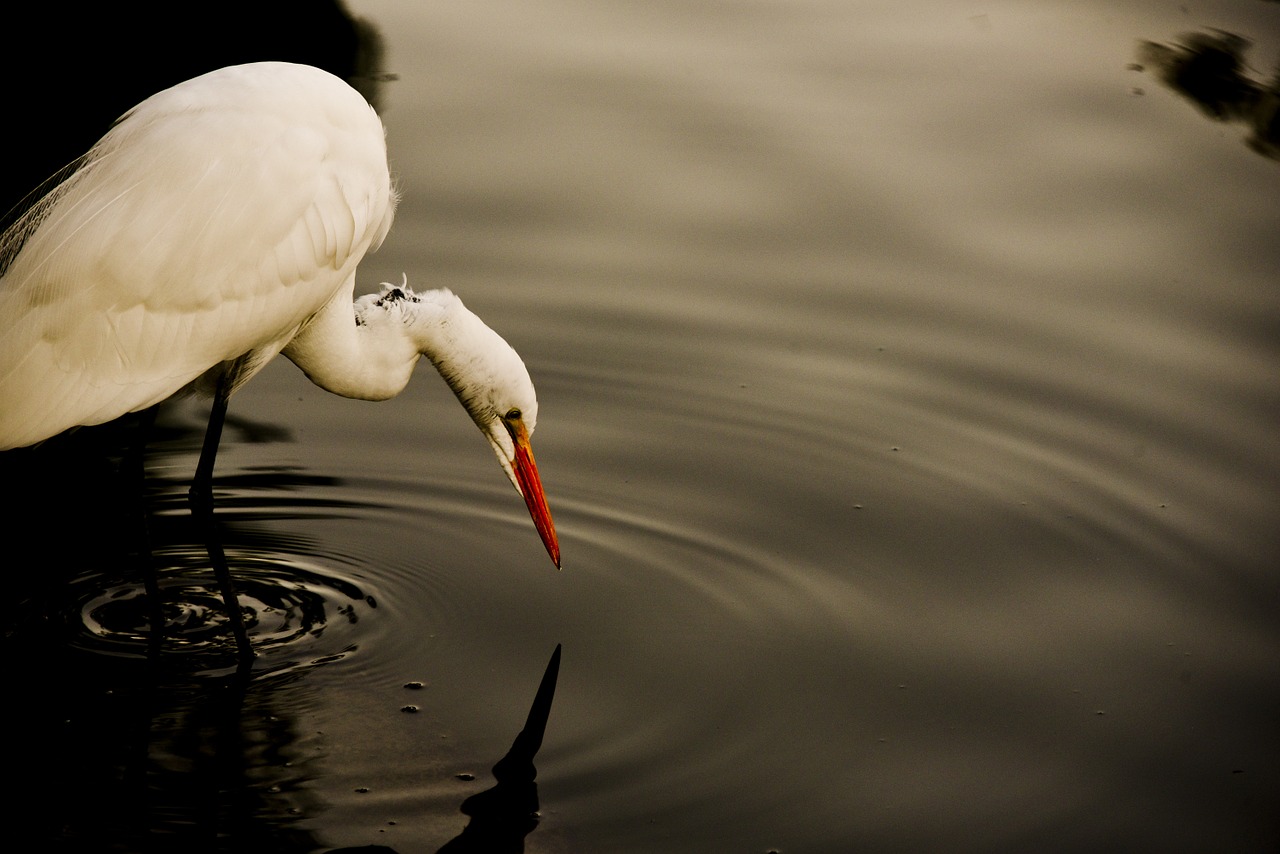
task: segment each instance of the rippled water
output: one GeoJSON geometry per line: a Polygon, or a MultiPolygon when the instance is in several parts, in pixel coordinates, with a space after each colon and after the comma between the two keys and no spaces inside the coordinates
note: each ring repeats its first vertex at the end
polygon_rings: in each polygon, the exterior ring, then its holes
{"type": "Polygon", "coordinates": [[[12,726],[44,747],[13,775],[28,782],[13,815],[36,815],[41,840],[133,850],[175,842],[295,851],[378,844],[406,853],[461,846],[464,799],[494,785],[490,770],[519,732],[552,649],[564,645],[558,688],[537,765],[541,820],[522,842],[526,851],[691,852],[1274,850],[1280,839],[1280,623],[1278,619],[1280,168],[1234,114],[1218,122],[1169,87],[1137,45],[1218,29],[1253,39],[1242,75],[1266,84],[1280,52],[1280,7],[1265,2],[1179,3],[483,3],[428,8],[388,1],[351,3],[387,40],[382,105],[403,200],[389,243],[361,268],[365,280],[451,287],[522,352],[539,388],[538,459],[562,541],[565,570],[552,570],[519,500],[444,385],[425,368],[401,399],[376,405],[334,399],[276,363],[235,398],[218,473],[220,538],[246,599],[259,656],[248,681],[237,678],[202,536],[184,508],[204,410],[190,401],[166,409],[148,463],[151,516],[144,536],[114,470],[92,446],[5,461],[23,501],[10,513],[14,592],[5,610],[12,726]],[[140,554],[159,567],[170,637],[154,649],[140,554]]]}

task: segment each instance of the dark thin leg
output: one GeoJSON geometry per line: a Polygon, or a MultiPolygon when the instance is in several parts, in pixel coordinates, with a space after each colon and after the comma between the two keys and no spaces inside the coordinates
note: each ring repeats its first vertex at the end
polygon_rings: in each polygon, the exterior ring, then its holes
{"type": "Polygon", "coordinates": [[[202,501],[212,504],[212,484],[213,470],[222,432],[230,394],[228,388],[229,378],[224,374],[218,381],[201,452],[190,492],[193,501],[202,501]]]}
{"type": "Polygon", "coordinates": [[[224,373],[218,380],[201,453],[189,495],[193,515],[203,531],[207,551],[220,587],[228,617],[236,642],[242,667],[246,667],[254,656],[247,632],[235,587],[217,531],[213,510],[212,475],[228,404],[230,383],[228,373],[224,373]]]}

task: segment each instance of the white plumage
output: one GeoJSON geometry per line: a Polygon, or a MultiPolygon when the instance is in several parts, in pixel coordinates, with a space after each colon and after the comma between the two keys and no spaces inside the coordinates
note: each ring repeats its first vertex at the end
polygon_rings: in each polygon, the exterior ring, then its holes
{"type": "Polygon", "coordinates": [[[415,294],[395,287],[353,303],[356,266],[389,232],[395,206],[381,121],[362,96],[340,79],[310,66],[270,62],[223,68],[158,93],[131,110],[89,151],[74,173],[0,237],[0,450],[34,444],[76,426],[100,424],[191,389],[213,394],[224,404],[229,394],[281,351],[321,387],[350,398],[383,399],[402,390],[421,354],[430,357],[491,443],[504,469],[523,496],[557,566],[558,546],[527,441],[536,424],[537,402],[527,371],[515,352],[447,290],[415,294]]]}

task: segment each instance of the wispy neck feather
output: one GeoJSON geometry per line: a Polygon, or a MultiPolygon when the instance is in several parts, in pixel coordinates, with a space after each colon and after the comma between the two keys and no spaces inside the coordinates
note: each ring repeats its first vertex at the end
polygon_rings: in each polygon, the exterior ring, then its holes
{"type": "Polygon", "coordinates": [[[333,393],[352,398],[379,400],[395,396],[405,387],[420,356],[426,355],[477,422],[499,414],[493,411],[492,390],[513,382],[531,383],[522,361],[511,347],[446,289],[415,293],[405,287],[387,286],[378,294],[361,297],[352,305],[340,297],[317,314],[282,351],[316,384],[333,393]]]}

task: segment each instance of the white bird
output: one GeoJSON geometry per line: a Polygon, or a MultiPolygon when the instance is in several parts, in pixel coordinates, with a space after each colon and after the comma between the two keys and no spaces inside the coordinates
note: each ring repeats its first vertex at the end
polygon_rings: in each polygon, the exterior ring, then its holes
{"type": "Polygon", "coordinates": [[[75,427],[103,423],[189,390],[213,395],[214,404],[192,494],[211,491],[212,469],[228,397],[281,352],[321,388],[349,398],[388,399],[404,389],[420,356],[433,363],[494,449],[500,464],[524,500],[552,560],[560,566],[558,541],[529,443],[539,411],[531,378],[518,354],[447,289],[422,293],[389,286],[353,301],[357,263],[387,235],[395,208],[382,122],[364,98],[342,80],[313,66],[266,61],[220,69],[155,94],[125,114],[85,156],[74,173],[22,216],[0,240],[0,450],[32,445],[75,427]]]}

